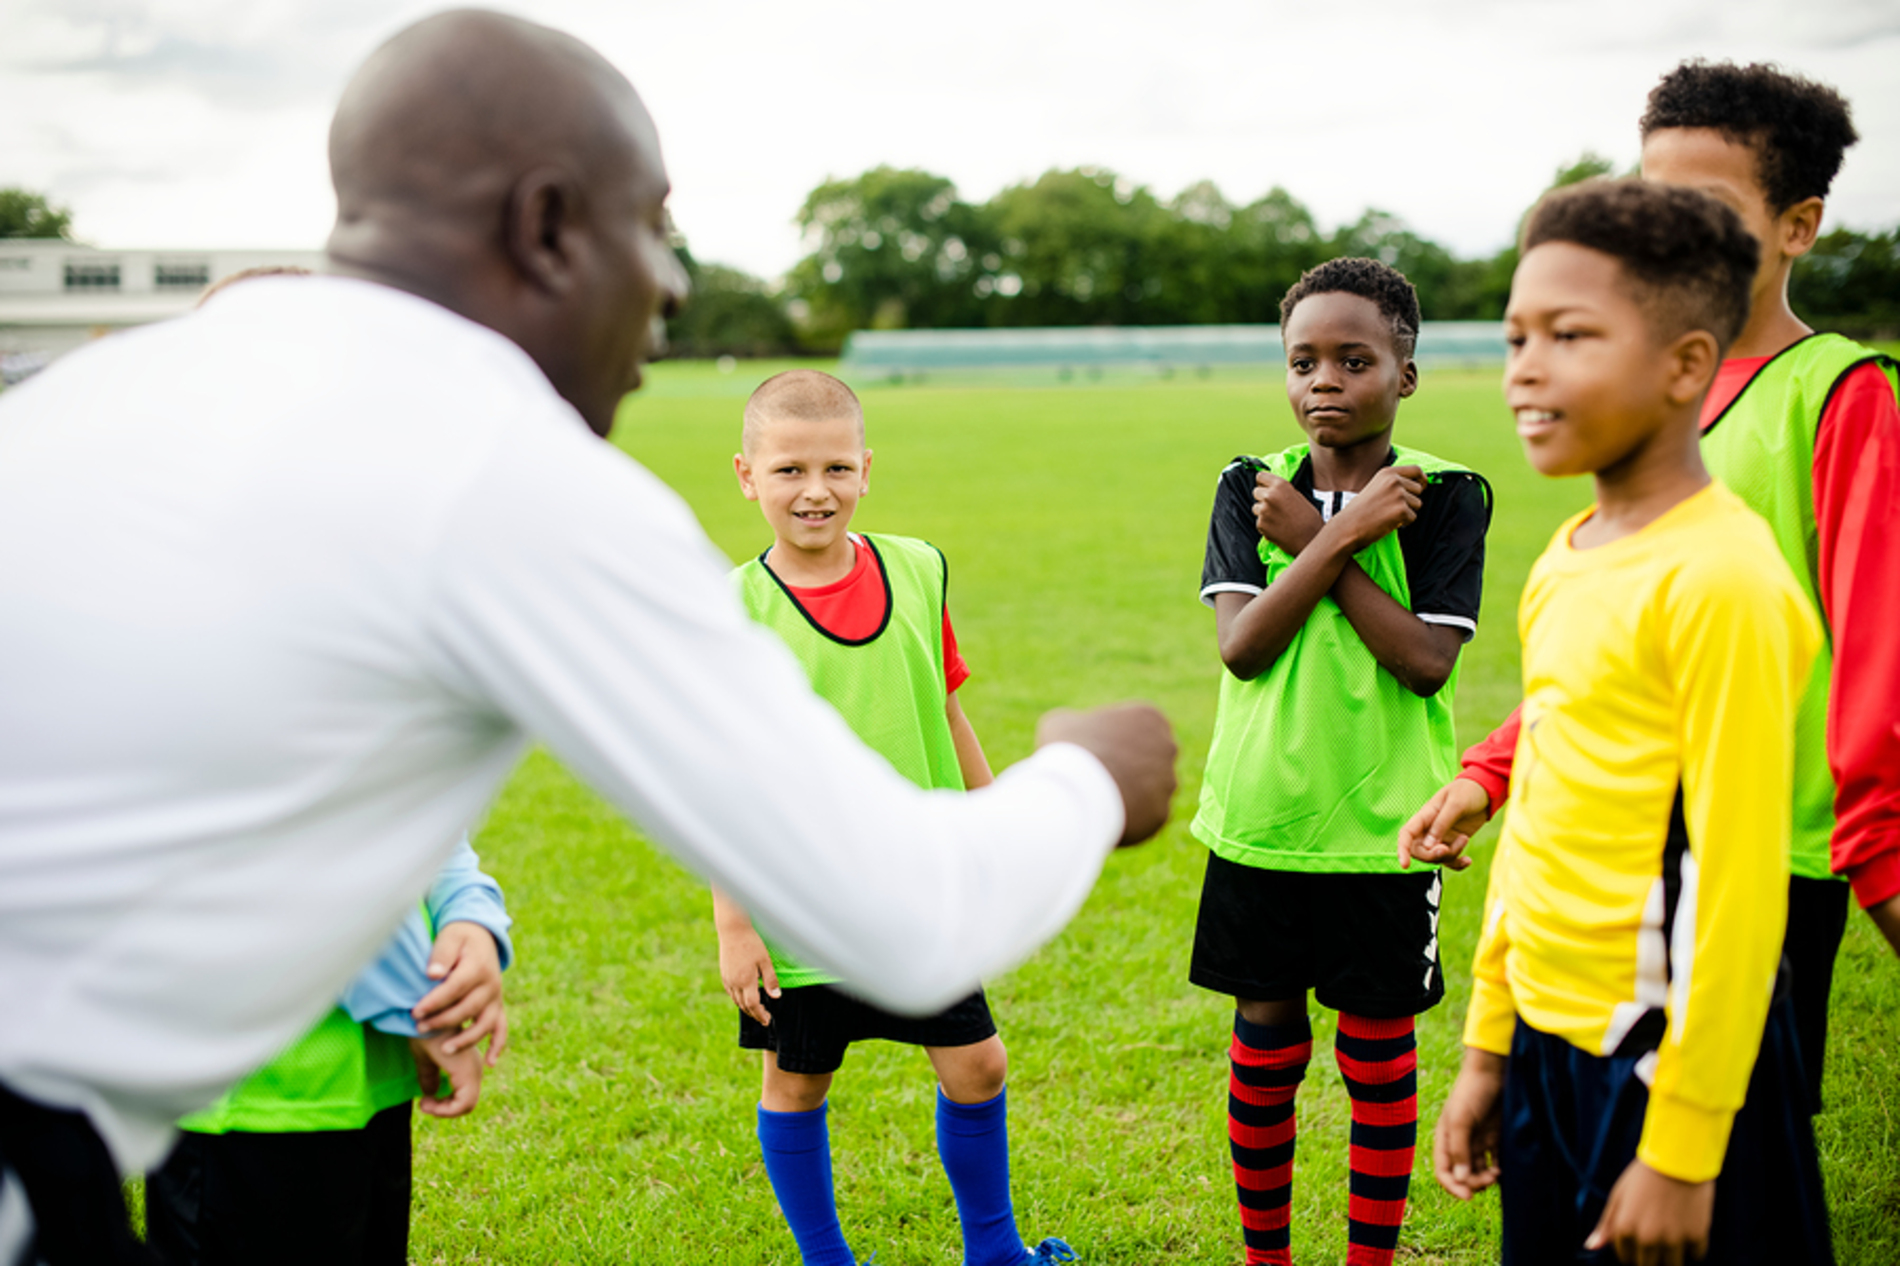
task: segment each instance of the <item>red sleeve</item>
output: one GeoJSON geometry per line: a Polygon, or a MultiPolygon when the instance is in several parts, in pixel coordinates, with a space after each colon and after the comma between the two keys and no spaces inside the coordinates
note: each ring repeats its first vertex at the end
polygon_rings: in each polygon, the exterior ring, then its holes
{"type": "Polygon", "coordinates": [[[1511,770],[1521,722],[1521,704],[1506,719],[1499,727],[1464,753],[1463,765],[1458,776],[1476,782],[1486,790],[1493,817],[1501,809],[1508,797],[1511,770]]]}
{"type": "Polygon", "coordinates": [[[1900,414],[1892,388],[1880,365],[1868,364],[1852,372],[1834,393],[1819,423],[1812,474],[1819,547],[1820,596],[1832,635],[1833,671],[1828,709],[1827,750],[1836,785],[1836,824],[1831,853],[1832,870],[1849,876],[1860,904],[1868,906],[1900,894],[1900,639],[1894,632],[1900,625],[1900,414]]]}
{"type": "Polygon", "coordinates": [[[967,681],[972,674],[958,647],[948,610],[946,605],[943,616],[943,634],[945,669],[947,692],[954,693],[967,681]]]}

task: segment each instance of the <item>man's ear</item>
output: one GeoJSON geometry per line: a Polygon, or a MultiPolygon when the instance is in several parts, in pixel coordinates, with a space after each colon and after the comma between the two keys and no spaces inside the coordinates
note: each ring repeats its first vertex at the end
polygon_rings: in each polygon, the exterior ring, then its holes
{"type": "Polygon", "coordinates": [[[743,495],[749,500],[756,501],[760,498],[753,481],[750,465],[744,453],[738,453],[733,457],[733,468],[743,495]]]}
{"type": "Polygon", "coordinates": [[[1795,258],[1807,254],[1813,247],[1819,235],[1824,209],[1823,200],[1819,197],[1810,197],[1794,204],[1777,216],[1777,227],[1780,238],[1779,246],[1784,257],[1795,258]]]}
{"type": "Polygon", "coordinates": [[[1666,392],[1667,398],[1676,405],[1690,404],[1700,399],[1712,383],[1721,360],[1720,347],[1714,335],[1706,330],[1693,330],[1678,337],[1668,349],[1670,364],[1666,392]]]}
{"type": "Polygon", "coordinates": [[[515,182],[507,202],[502,241],[511,262],[530,283],[551,295],[564,295],[574,286],[576,265],[573,236],[581,226],[579,188],[567,173],[557,168],[545,167],[528,171],[515,182]]]}

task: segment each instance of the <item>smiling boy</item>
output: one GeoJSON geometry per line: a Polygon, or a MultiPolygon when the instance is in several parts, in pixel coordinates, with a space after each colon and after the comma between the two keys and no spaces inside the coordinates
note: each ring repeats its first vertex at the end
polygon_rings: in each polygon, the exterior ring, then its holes
{"type": "Polygon", "coordinates": [[[1594,182],[1549,194],[1530,216],[1506,317],[1506,394],[1532,466],[1547,476],[1594,474],[1597,503],[1561,526],[1528,578],[1520,610],[1525,701],[1507,824],[1493,866],[1465,1033],[1466,1059],[1437,1127],[1435,1162],[1441,1184],[1460,1198],[1502,1182],[1504,1263],[1623,1260],[1674,1264],[1706,1252],[1709,1263],[1830,1263],[1826,1218],[1785,980],[1775,987],[1787,902],[1796,708],[1820,629],[1764,522],[1706,472],[1698,448],[1698,407],[1747,312],[1758,247],[1735,213],[1699,193],[1638,182],[1594,182]]]}
{"type": "Polygon", "coordinates": [[[1308,441],[1264,459],[1238,458],[1219,477],[1200,594],[1213,609],[1225,675],[1193,833],[1210,847],[1189,978],[1197,985],[1235,998],[1229,1095],[1230,1141],[1248,1264],[1290,1262],[1291,1174],[1296,1132],[1294,1098],[1312,1052],[1306,995],[1339,1012],[1336,1055],[1352,1101],[1349,1262],[1354,1266],[1390,1263],[1406,1208],[1416,1131],[1416,1017],[1443,997],[1436,933],[1440,876],[1399,874],[1388,843],[1414,804],[1455,762],[1451,699],[1461,645],[1476,631],[1490,503],[1488,485],[1471,471],[1391,443],[1398,403],[1416,390],[1417,299],[1407,279],[1379,261],[1342,258],[1309,271],[1282,300],[1287,398],[1308,441]]]}
{"type": "MultiPolygon", "coordinates": [[[[990,784],[992,771],[956,694],[971,674],[958,650],[947,607],[947,563],[934,545],[905,537],[859,535],[848,530],[872,469],[860,402],[844,383],[818,371],[792,370],[767,379],[748,400],[735,472],[744,496],[758,503],[776,538],[771,547],[733,573],[748,612],[783,638],[823,696],[867,744],[920,786],[961,791],[990,784]]],[[[806,1266],[855,1266],[835,1209],[826,1116],[829,1087],[851,1042],[880,1038],[923,1047],[938,1077],[937,1148],[958,1208],[968,1266],[1005,1266],[1075,1259],[1066,1243],[1049,1238],[1030,1251],[1017,1233],[1009,1187],[1005,1078],[1008,1060],[981,989],[938,1014],[917,1019],[888,1013],[834,987],[836,978],[794,961],[762,939],[739,904],[714,888],[722,983],[740,1012],[740,1046],[762,1052],[764,1074],[757,1126],[768,1175],[806,1266]]]]}
{"type": "MultiPolygon", "coordinates": [[[[1802,697],[1797,728],[1787,952],[1804,1069],[1814,1105],[1820,1107],[1833,968],[1849,911],[1848,886],[1900,952],[1900,731],[1891,723],[1900,686],[1900,527],[1900,418],[1894,361],[1835,333],[1815,333],[1789,305],[1790,272],[1819,236],[1826,194],[1856,136],[1847,102],[1833,89],[1768,66],[1690,61],[1672,70],[1654,87],[1641,123],[1643,179],[1702,191],[1733,209],[1760,244],[1748,320],[1728,351],[1701,409],[1702,454],[1710,472],[1771,524],[1781,554],[1828,629],[1802,697]]],[[[1516,716],[1466,754],[1462,775],[1430,800],[1407,829],[1400,847],[1431,861],[1446,861],[1507,796],[1518,729],[1516,716]]]]}

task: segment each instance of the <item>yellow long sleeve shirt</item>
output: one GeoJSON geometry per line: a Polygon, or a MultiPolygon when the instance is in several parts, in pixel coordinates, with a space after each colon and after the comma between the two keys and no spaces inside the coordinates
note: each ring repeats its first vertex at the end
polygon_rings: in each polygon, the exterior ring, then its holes
{"type": "Polygon", "coordinates": [[[1668,1022],[1653,1059],[1640,1068],[1651,1088],[1639,1157],[1662,1173],[1693,1183],[1716,1177],[1760,1044],[1786,923],[1795,706],[1822,633],[1764,523],[1719,483],[1696,493],[1635,534],[1586,551],[1569,544],[1589,510],[1564,524],[1530,572],[1520,610],[1525,700],[1506,823],[1493,866],[1465,1036],[1467,1045],[1507,1055],[1516,1018],[1592,1054],[1615,1054],[1644,1017],[1660,1009],[1668,1022]],[[1687,829],[1688,848],[1677,858],[1665,846],[1678,793],[1687,829]],[[1680,874],[1679,895],[1669,901],[1671,866],[1680,874]]]}

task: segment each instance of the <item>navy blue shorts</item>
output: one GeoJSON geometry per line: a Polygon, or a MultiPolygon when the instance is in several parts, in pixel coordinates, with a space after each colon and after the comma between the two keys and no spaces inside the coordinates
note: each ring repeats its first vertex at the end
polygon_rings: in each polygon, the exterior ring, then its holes
{"type": "Polygon", "coordinates": [[[766,1027],[741,1010],[739,1043],[743,1049],[775,1050],[780,1070],[805,1075],[828,1074],[841,1067],[846,1049],[854,1041],[885,1040],[926,1047],[955,1047],[975,1044],[997,1034],[984,994],[981,989],[933,1016],[909,1017],[884,1011],[827,984],[784,988],[777,1000],[760,993],[773,1021],[766,1027]]]}
{"type": "MultiPolygon", "coordinates": [[[[1642,1054],[1595,1057],[1518,1019],[1505,1084],[1501,1158],[1502,1262],[1507,1266],[1618,1262],[1612,1248],[1589,1254],[1580,1247],[1599,1221],[1611,1188],[1637,1154],[1649,1093],[1637,1070],[1642,1054]]],[[[1791,999],[1783,988],[1773,1004],[1742,1109],[1737,1113],[1717,1184],[1709,1251],[1701,1266],[1831,1266],[1834,1260],[1791,999]]]]}

